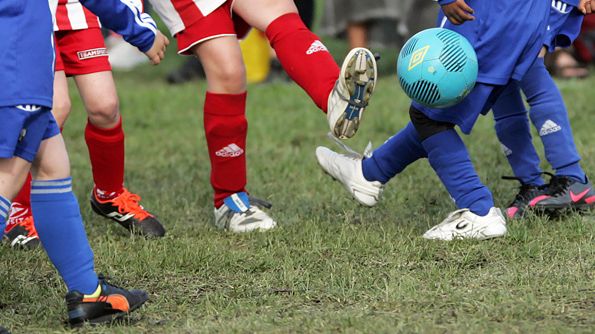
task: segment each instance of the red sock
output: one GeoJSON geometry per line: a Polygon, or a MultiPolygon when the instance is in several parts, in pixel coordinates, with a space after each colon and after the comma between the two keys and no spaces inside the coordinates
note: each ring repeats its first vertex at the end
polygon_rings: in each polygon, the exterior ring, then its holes
{"type": "Polygon", "coordinates": [[[289,13],[281,16],[274,20],[266,29],[266,35],[271,45],[274,49],[281,64],[290,77],[305,90],[319,108],[326,113],[328,98],[340,73],[340,69],[327,49],[316,35],[309,30],[302,21],[297,13],[289,13]]]}
{"type": "Polygon", "coordinates": [[[124,180],[124,156],[125,152],[124,143],[124,133],[122,127],[122,118],[114,128],[108,129],[101,129],[88,122],[85,131],[85,139],[88,147],[95,187],[95,192],[99,199],[104,200],[114,198],[122,192],[124,180]]]}
{"type": "Polygon", "coordinates": [[[23,207],[28,209],[29,211],[29,215],[31,215],[31,209],[30,198],[32,175],[29,173],[25,182],[19,193],[17,195],[13,200],[12,203],[18,203],[23,207]]]}
{"type": "Polygon", "coordinates": [[[211,165],[211,184],[214,190],[214,201],[215,207],[221,207],[225,198],[235,193],[245,191],[246,182],[246,160],[245,155],[247,131],[247,121],[245,116],[246,100],[246,93],[238,94],[219,94],[207,92],[204,107],[204,125],[211,165]]]}

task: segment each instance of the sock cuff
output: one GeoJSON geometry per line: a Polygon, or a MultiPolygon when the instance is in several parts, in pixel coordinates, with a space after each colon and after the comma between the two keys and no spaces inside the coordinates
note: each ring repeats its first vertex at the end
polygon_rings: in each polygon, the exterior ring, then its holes
{"type": "Polygon", "coordinates": [[[246,109],[247,91],[239,94],[226,94],[207,92],[204,105],[204,113],[206,114],[220,116],[231,116],[244,115],[246,109]]]}
{"type": "Polygon", "coordinates": [[[124,136],[122,124],[122,118],[121,115],[118,122],[115,126],[111,128],[106,128],[108,129],[98,127],[93,124],[88,120],[86,125],[85,132],[86,137],[98,138],[99,139],[114,138],[114,137],[118,140],[124,136]]]}
{"type": "Polygon", "coordinates": [[[11,202],[9,200],[2,196],[0,196],[0,226],[7,218],[10,210],[11,204],[11,202]]]}
{"type": "Polygon", "coordinates": [[[266,29],[265,33],[272,45],[274,42],[280,38],[284,37],[284,34],[290,33],[296,30],[308,29],[301,19],[298,13],[289,13],[282,15],[272,21],[266,29]]]}
{"type": "Polygon", "coordinates": [[[68,178],[52,180],[33,180],[31,186],[31,196],[36,195],[59,194],[72,192],[72,178],[68,176],[68,178]]]}

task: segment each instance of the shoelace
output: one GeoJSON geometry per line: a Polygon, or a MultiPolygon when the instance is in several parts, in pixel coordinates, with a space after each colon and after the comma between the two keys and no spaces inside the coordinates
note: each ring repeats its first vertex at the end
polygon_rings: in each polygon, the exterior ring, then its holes
{"type": "MultiPolygon", "coordinates": [[[[501,178],[504,180],[509,180],[518,181],[520,184],[519,191],[512,202],[509,207],[517,206],[515,205],[520,204],[525,201],[530,199],[531,195],[531,192],[537,191],[541,191],[545,192],[549,185],[536,186],[524,184],[520,178],[512,176],[502,176],[501,178]]],[[[548,172],[542,172],[541,174],[549,176],[553,179],[554,175],[548,172]]]]}
{"type": "Polygon", "coordinates": [[[25,218],[16,225],[21,226],[28,232],[27,238],[28,237],[33,237],[38,238],[38,235],[36,229],[34,225],[34,221],[32,216],[30,216],[25,218]]]}
{"type": "Polygon", "coordinates": [[[360,160],[364,158],[368,158],[371,157],[373,149],[372,150],[372,145],[371,141],[369,141],[362,155],[336,137],[330,132],[326,134],[330,141],[331,141],[341,148],[346,154],[345,155],[355,160],[360,160]]]}
{"type": "Polygon", "coordinates": [[[110,201],[117,207],[120,214],[124,214],[131,213],[140,221],[153,216],[145,210],[139,203],[141,199],[139,195],[131,193],[127,189],[123,189],[125,190],[117,197],[110,201]]]}
{"type": "Polygon", "coordinates": [[[557,196],[562,194],[567,191],[572,182],[572,181],[569,177],[561,176],[552,176],[550,183],[549,183],[547,191],[550,196],[557,196]]]}

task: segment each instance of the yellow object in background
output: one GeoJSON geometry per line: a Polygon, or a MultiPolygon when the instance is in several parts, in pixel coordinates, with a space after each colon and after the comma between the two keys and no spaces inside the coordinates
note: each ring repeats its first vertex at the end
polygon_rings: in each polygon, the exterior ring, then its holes
{"type": "Polygon", "coordinates": [[[268,76],[270,69],[270,50],[268,41],[263,33],[255,29],[252,29],[246,38],[240,42],[244,62],[246,66],[247,78],[248,83],[258,83],[264,81],[268,76]]]}

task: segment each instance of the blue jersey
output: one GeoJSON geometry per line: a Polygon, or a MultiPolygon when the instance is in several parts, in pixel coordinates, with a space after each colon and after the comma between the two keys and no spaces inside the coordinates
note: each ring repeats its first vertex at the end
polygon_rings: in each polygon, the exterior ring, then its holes
{"type": "MultiPolygon", "coordinates": [[[[449,22],[441,10],[439,14],[439,26],[456,31],[466,37],[474,47],[478,57],[479,65],[478,82],[495,85],[504,85],[511,79],[520,80],[524,75],[537,56],[543,44],[550,5],[549,0],[467,0],[468,5],[474,9],[475,20],[466,22],[460,25],[455,25],[449,22]]],[[[451,0],[440,1],[440,4],[452,2],[451,0]]]]}
{"type": "MultiPolygon", "coordinates": [[[[0,107],[23,105],[35,105],[52,108],[54,51],[52,46],[53,36],[53,27],[50,6],[47,0],[0,0],[0,107]]],[[[105,26],[124,36],[127,41],[136,46],[142,51],[147,51],[153,44],[156,30],[154,21],[147,14],[143,14],[130,0],[80,0],[82,4],[99,16],[105,26]]]]}
{"type": "Polygon", "coordinates": [[[547,48],[549,52],[554,52],[556,47],[569,47],[580,34],[581,28],[583,22],[584,16],[578,9],[576,6],[576,0],[566,0],[562,1],[558,0],[552,0],[551,4],[550,13],[544,44],[547,48]]]}

